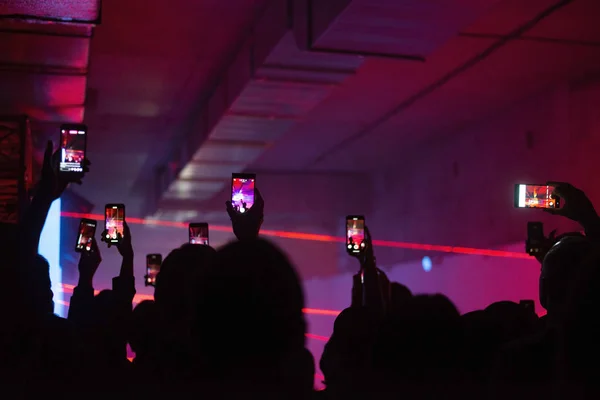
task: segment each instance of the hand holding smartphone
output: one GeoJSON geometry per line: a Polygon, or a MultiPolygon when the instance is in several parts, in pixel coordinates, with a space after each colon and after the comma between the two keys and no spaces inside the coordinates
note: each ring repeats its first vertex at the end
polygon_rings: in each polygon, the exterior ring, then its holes
{"type": "Polygon", "coordinates": [[[103,240],[108,243],[117,244],[122,240],[124,233],[125,212],[125,208],[124,204],[107,204],[105,207],[105,227],[103,240]]]}
{"type": "Polygon", "coordinates": [[[554,194],[555,186],[543,184],[515,184],[514,206],[518,208],[556,209],[561,207],[561,201],[560,197],[554,194]]]}
{"type": "Polygon", "coordinates": [[[81,219],[79,226],[77,240],[75,248],[75,252],[88,252],[92,250],[92,245],[96,230],[96,226],[97,224],[95,220],[87,219],[81,219]]]}
{"type": "Polygon", "coordinates": [[[60,146],[59,173],[67,178],[68,182],[79,179],[84,175],[84,161],[86,157],[87,135],[87,126],[82,124],[63,124],[60,128],[60,146]]]}
{"type": "Polygon", "coordinates": [[[233,173],[232,175],[231,194],[231,202],[234,210],[239,213],[246,213],[253,205],[255,201],[255,188],[256,174],[249,174],[233,173]]]}
{"type": "Polygon", "coordinates": [[[189,237],[189,244],[205,245],[209,246],[209,228],[208,223],[190,223],[188,227],[189,237]]]}
{"type": "Polygon", "coordinates": [[[365,230],[365,220],[364,216],[355,215],[351,215],[346,217],[346,248],[348,253],[352,255],[356,255],[362,253],[366,249],[365,230]]]}
{"type": "Polygon", "coordinates": [[[156,282],[156,278],[160,270],[162,263],[162,254],[148,254],[146,257],[146,269],[145,282],[145,286],[155,286],[156,282]]]}

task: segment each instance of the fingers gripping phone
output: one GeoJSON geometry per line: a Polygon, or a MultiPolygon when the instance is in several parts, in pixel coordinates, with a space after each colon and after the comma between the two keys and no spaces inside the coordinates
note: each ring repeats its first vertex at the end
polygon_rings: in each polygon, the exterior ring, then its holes
{"type": "Polygon", "coordinates": [[[554,192],[555,187],[551,185],[539,184],[515,184],[514,201],[514,206],[518,208],[530,208],[553,209],[561,207],[561,199],[554,192]]]}
{"type": "Polygon", "coordinates": [[[60,145],[59,174],[69,177],[69,180],[78,179],[84,174],[84,160],[86,156],[87,136],[87,126],[82,124],[63,124],[60,128],[60,145]]]}
{"type": "Polygon", "coordinates": [[[356,255],[362,253],[366,249],[365,230],[365,220],[364,216],[352,215],[346,217],[346,248],[348,253],[352,255],[356,255]]]}
{"type": "Polygon", "coordinates": [[[159,272],[160,272],[160,268],[162,264],[162,254],[148,254],[146,257],[146,269],[145,282],[145,286],[155,286],[156,282],[156,278],[159,272]]]}
{"type": "Polygon", "coordinates": [[[209,227],[207,223],[190,223],[188,228],[189,236],[189,243],[192,244],[205,245],[209,246],[209,227]]]}
{"type": "Polygon", "coordinates": [[[125,208],[124,204],[107,204],[105,207],[105,233],[104,241],[115,244],[120,242],[122,239],[124,234],[125,208]]]}
{"type": "Polygon", "coordinates": [[[235,173],[232,174],[231,195],[231,202],[235,211],[239,213],[246,213],[253,205],[255,201],[255,188],[256,174],[247,174],[235,173]]]}
{"type": "Polygon", "coordinates": [[[95,235],[97,222],[95,220],[87,219],[81,219],[79,226],[76,244],[75,249],[76,252],[87,252],[91,251],[92,247],[92,243],[95,235]]]}
{"type": "Polygon", "coordinates": [[[535,256],[542,252],[543,247],[545,240],[543,230],[543,226],[542,222],[528,222],[527,226],[527,230],[526,251],[529,255],[535,256]]]}

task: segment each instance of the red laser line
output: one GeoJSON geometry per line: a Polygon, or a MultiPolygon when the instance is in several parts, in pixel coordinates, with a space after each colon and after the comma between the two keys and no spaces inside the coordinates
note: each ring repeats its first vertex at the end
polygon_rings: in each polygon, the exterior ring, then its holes
{"type": "Polygon", "coordinates": [[[304,308],[303,311],[306,314],[320,315],[337,317],[341,312],[341,311],[334,310],[316,309],[308,308],[304,308]]]}
{"type": "Polygon", "coordinates": [[[304,335],[308,338],[317,340],[321,341],[328,342],[330,338],[326,336],[317,335],[309,333],[307,333],[304,335]]]}
{"type": "MultiPolygon", "coordinates": [[[[373,240],[373,244],[377,246],[435,252],[440,252],[457,254],[520,259],[529,260],[535,259],[524,253],[496,250],[449,246],[426,244],[380,240],[373,240]]],[[[321,242],[340,243],[344,243],[345,239],[341,237],[295,232],[272,230],[261,230],[261,235],[275,237],[290,239],[321,242]]],[[[187,229],[187,224],[180,222],[160,220],[133,218],[128,217],[126,222],[136,224],[162,226],[187,229]]],[[[84,218],[102,221],[104,219],[104,215],[70,212],[62,211],[61,216],[69,218],[84,218]]],[[[232,232],[232,228],[227,226],[211,225],[210,229],[214,231],[228,232],[232,232]]]]}

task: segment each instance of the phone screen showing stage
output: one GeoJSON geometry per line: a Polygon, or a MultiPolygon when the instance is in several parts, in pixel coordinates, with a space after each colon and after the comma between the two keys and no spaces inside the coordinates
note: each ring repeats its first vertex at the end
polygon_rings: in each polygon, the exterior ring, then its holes
{"type": "Polygon", "coordinates": [[[515,206],[521,208],[543,208],[547,209],[552,208],[560,208],[560,199],[552,193],[555,191],[553,186],[543,185],[520,184],[516,186],[515,193],[515,206]]]}
{"type": "Polygon", "coordinates": [[[83,162],[85,157],[86,141],[86,130],[82,128],[77,129],[76,127],[70,128],[65,127],[61,128],[60,149],[60,159],[59,168],[60,172],[83,173],[83,162]]]}
{"type": "Polygon", "coordinates": [[[209,245],[209,237],[208,224],[189,224],[189,243],[192,244],[205,245],[209,245]]]}
{"type": "Polygon", "coordinates": [[[234,210],[240,213],[245,213],[253,206],[255,195],[255,177],[251,175],[246,175],[240,174],[238,175],[234,174],[232,178],[232,192],[231,199],[234,210]]]}
{"type": "Polygon", "coordinates": [[[123,236],[124,232],[124,227],[125,211],[123,206],[119,205],[108,205],[105,209],[105,221],[106,239],[113,243],[118,243],[123,236]]]}
{"type": "Polygon", "coordinates": [[[92,242],[95,235],[96,225],[96,221],[83,219],[80,223],[76,248],[77,251],[91,251],[92,246],[92,242]]]}
{"type": "Polygon", "coordinates": [[[362,251],[366,247],[365,238],[365,229],[364,231],[365,223],[364,218],[358,217],[348,217],[346,227],[346,243],[347,251],[351,253],[358,253],[362,251]]]}
{"type": "Polygon", "coordinates": [[[155,286],[157,276],[160,270],[162,262],[162,256],[159,254],[148,254],[147,257],[147,266],[146,281],[146,285],[155,286]]]}

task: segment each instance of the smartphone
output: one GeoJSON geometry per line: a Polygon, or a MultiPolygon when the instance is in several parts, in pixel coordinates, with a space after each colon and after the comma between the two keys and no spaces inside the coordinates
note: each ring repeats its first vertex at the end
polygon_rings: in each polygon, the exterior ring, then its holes
{"type": "Polygon", "coordinates": [[[545,239],[543,231],[543,222],[528,222],[527,229],[526,252],[531,255],[534,256],[541,252],[543,244],[545,239]]]}
{"type": "Polygon", "coordinates": [[[238,213],[245,213],[253,206],[255,199],[255,188],[256,174],[247,174],[235,173],[232,174],[231,197],[232,206],[238,213]]]}
{"type": "Polygon", "coordinates": [[[95,220],[87,219],[81,219],[80,221],[77,240],[75,248],[75,252],[91,251],[92,247],[92,243],[95,235],[97,223],[95,220]]]}
{"type": "Polygon", "coordinates": [[[540,184],[517,184],[515,187],[514,206],[518,208],[541,208],[543,209],[560,208],[560,198],[554,194],[555,186],[540,184]]]}
{"type": "Polygon", "coordinates": [[[162,254],[148,254],[146,257],[146,267],[145,286],[155,286],[157,276],[160,270],[162,262],[162,254]]]}
{"type": "Polygon", "coordinates": [[[207,223],[190,223],[188,228],[189,234],[189,243],[192,244],[205,245],[209,245],[209,227],[207,223]]]}
{"type": "Polygon", "coordinates": [[[112,243],[119,243],[122,238],[124,234],[125,208],[124,204],[107,204],[105,207],[105,241],[112,243]]]}
{"type": "Polygon", "coordinates": [[[365,237],[365,220],[364,216],[346,216],[346,248],[349,254],[356,254],[360,253],[364,250],[366,246],[365,237]]]}
{"type": "Polygon", "coordinates": [[[535,313],[535,304],[534,300],[520,300],[519,304],[524,308],[527,310],[533,312],[531,313],[535,313]]]}
{"type": "Polygon", "coordinates": [[[83,175],[84,161],[86,156],[87,134],[87,126],[82,124],[63,124],[60,128],[60,151],[59,172],[75,179],[83,175]]]}

